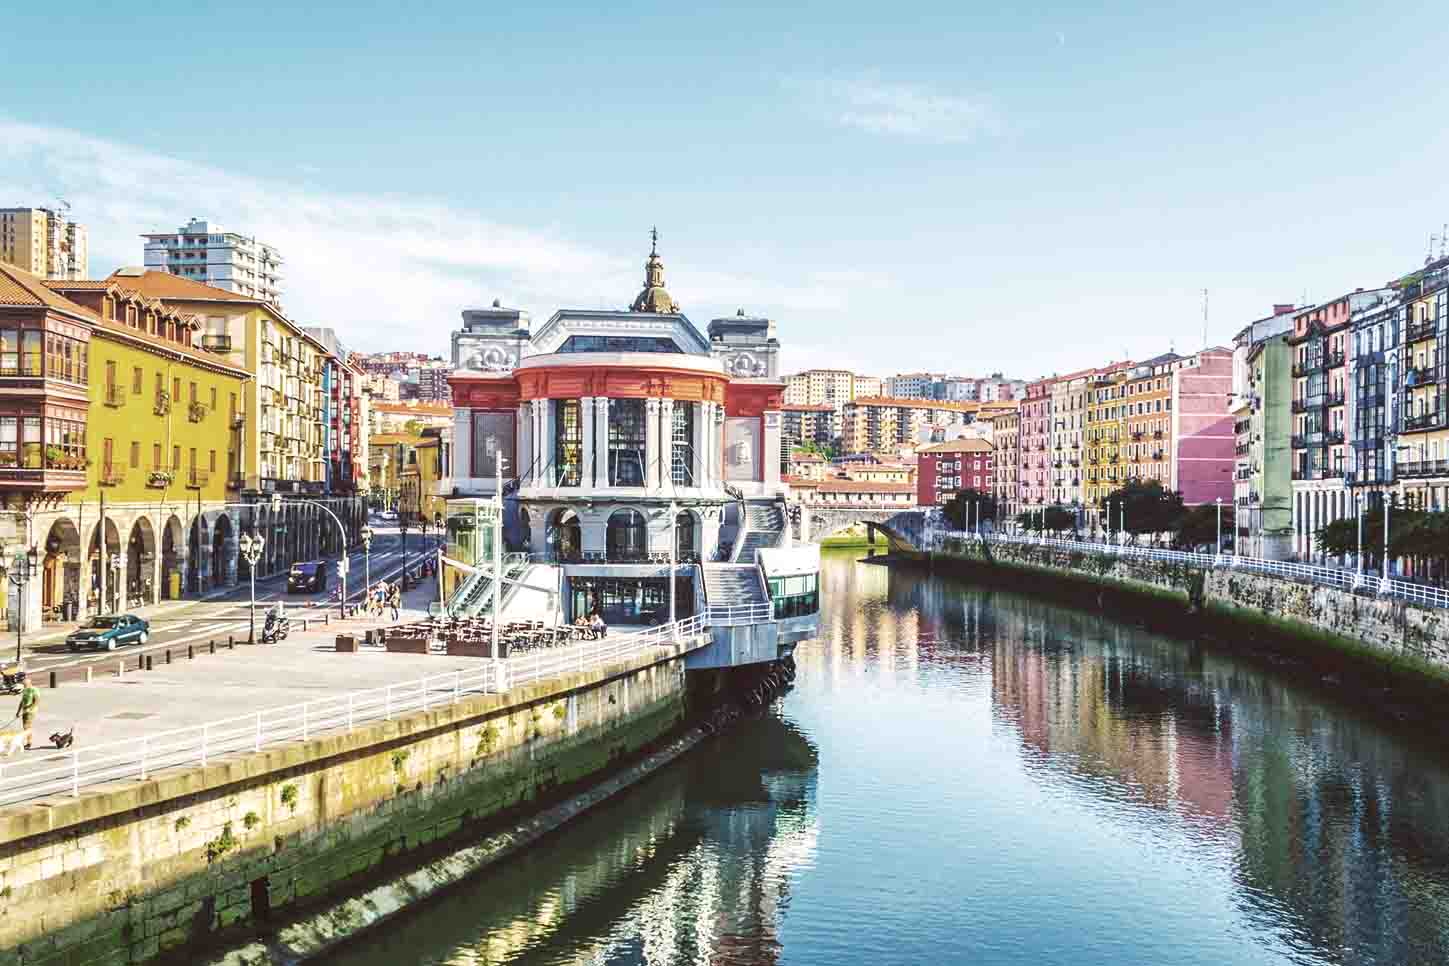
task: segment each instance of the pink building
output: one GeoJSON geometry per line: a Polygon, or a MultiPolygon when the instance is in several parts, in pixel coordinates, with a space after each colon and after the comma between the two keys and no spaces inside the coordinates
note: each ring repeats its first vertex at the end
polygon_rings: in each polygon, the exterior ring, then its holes
{"type": "Polygon", "coordinates": [[[1046,504],[1050,490],[1050,471],[1051,395],[1054,379],[1040,379],[1028,384],[1020,409],[1019,441],[1020,471],[1018,475],[1020,500],[1023,509],[1046,504]]]}
{"type": "Polygon", "coordinates": [[[1186,359],[1172,373],[1172,473],[1171,488],[1180,491],[1186,505],[1210,504],[1220,497],[1228,506],[1232,504],[1236,441],[1233,417],[1229,410],[1232,387],[1232,350],[1215,346],[1186,359]]]}

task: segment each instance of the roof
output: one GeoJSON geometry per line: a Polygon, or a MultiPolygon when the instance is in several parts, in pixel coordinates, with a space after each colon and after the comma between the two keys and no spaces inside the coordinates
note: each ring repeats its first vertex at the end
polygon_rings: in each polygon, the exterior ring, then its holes
{"type": "Polygon", "coordinates": [[[889,397],[859,397],[846,404],[856,406],[883,406],[909,408],[923,408],[974,412],[982,408],[979,402],[952,402],[948,401],[889,397]]]}
{"type": "Polygon", "coordinates": [[[976,452],[989,453],[994,452],[993,444],[985,440],[977,438],[964,438],[943,442],[920,448],[917,453],[935,453],[976,452]]]}
{"type": "Polygon", "coordinates": [[[828,404],[785,404],[780,407],[782,411],[803,412],[834,412],[834,407],[828,404]]]}
{"type": "Polygon", "coordinates": [[[369,438],[370,445],[381,445],[406,444],[417,446],[424,442],[424,436],[399,432],[397,433],[384,433],[372,434],[369,438]]]}
{"type": "Polygon", "coordinates": [[[152,298],[198,301],[221,301],[257,304],[271,306],[264,300],[228,291],[165,272],[148,269],[138,274],[124,270],[113,272],[105,282],[132,289],[152,298]]]}
{"type": "Polygon", "coordinates": [[[445,403],[426,403],[420,402],[412,404],[406,403],[379,402],[372,405],[373,410],[378,412],[399,413],[414,415],[444,415],[451,416],[454,411],[453,407],[445,403]]]}
{"type": "Polygon", "coordinates": [[[792,486],[806,488],[804,487],[814,488],[820,486],[821,481],[786,474],[781,477],[782,481],[792,486]]]}
{"type": "Polygon", "coordinates": [[[819,488],[823,491],[863,493],[871,492],[882,493],[916,493],[916,487],[915,483],[902,483],[831,478],[821,481],[819,488]]]}
{"type": "Polygon", "coordinates": [[[39,277],[15,266],[0,261],[0,306],[44,307],[74,315],[79,315],[91,320],[96,318],[88,310],[53,291],[39,277]]]}
{"type": "Polygon", "coordinates": [[[824,463],[828,461],[818,454],[799,450],[791,452],[790,460],[793,462],[815,462],[824,463]]]}

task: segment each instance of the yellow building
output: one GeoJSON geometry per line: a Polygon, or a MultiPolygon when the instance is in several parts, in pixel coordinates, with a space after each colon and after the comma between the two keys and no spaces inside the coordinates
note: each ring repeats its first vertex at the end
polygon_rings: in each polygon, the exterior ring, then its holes
{"type": "Polygon", "coordinates": [[[198,322],[134,291],[106,282],[49,281],[0,265],[0,344],[17,344],[22,350],[13,370],[0,352],[0,477],[7,505],[22,521],[15,536],[36,549],[41,578],[31,584],[21,620],[32,628],[43,614],[73,600],[79,613],[141,606],[175,594],[194,582],[212,544],[187,537],[226,501],[224,467],[239,437],[230,413],[247,388],[248,373],[196,348],[198,322]]]}
{"type": "Polygon", "coordinates": [[[1445,284],[1442,271],[1427,279],[1413,279],[1409,284],[1414,295],[1407,304],[1402,365],[1403,377],[1402,414],[1395,471],[1405,504],[1421,508],[1441,508],[1449,503],[1449,407],[1449,385],[1446,381],[1442,335],[1443,317],[1449,314],[1449,285],[1445,284]]]}
{"type": "Polygon", "coordinates": [[[1096,528],[1102,527],[1103,514],[1102,501],[1127,480],[1122,443],[1127,431],[1126,405],[1123,400],[1130,363],[1122,363],[1098,373],[1094,378],[1088,396],[1087,427],[1087,464],[1084,480],[1083,503],[1096,528]]]}
{"type": "MultiPolygon", "coordinates": [[[[365,514],[361,496],[328,494],[326,441],[328,396],[324,379],[329,350],[317,339],[280,313],[271,303],[162,272],[122,268],[106,281],[138,292],[198,321],[198,345],[209,355],[252,375],[238,413],[242,431],[235,464],[226,469],[232,503],[266,503],[273,494],[282,494],[288,502],[275,518],[265,511],[240,510],[230,529],[239,525],[260,529],[266,539],[264,555],[256,570],[262,575],[278,572],[296,561],[335,555],[344,536],[338,529],[338,520],[350,544],[358,538],[365,514]]],[[[226,535],[233,542],[238,532],[226,535]]]]}

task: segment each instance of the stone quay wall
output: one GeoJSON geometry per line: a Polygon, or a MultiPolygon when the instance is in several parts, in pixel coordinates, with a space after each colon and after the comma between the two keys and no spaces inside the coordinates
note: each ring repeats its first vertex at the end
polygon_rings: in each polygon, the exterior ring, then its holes
{"type": "Polygon", "coordinates": [[[467,696],[455,704],[191,767],[83,790],[78,798],[67,797],[0,809],[0,966],[47,966],[195,960],[193,950],[284,917],[355,886],[388,862],[449,838],[465,839],[492,816],[529,804],[552,790],[597,775],[675,730],[685,719],[684,646],[664,645],[647,656],[514,688],[508,694],[467,696]]]}
{"type": "Polygon", "coordinates": [[[1247,628],[1255,626],[1300,639],[1307,645],[1325,644],[1337,650],[1449,682],[1449,612],[1410,604],[1403,601],[1224,567],[1201,568],[1187,564],[1100,552],[1012,542],[970,541],[949,541],[942,552],[933,556],[934,562],[958,561],[985,574],[1032,574],[1068,581],[1080,593],[1095,595],[1099,604],[1106,593],[1124,593],[1155,598],[1170,609],[1247,628]]]}

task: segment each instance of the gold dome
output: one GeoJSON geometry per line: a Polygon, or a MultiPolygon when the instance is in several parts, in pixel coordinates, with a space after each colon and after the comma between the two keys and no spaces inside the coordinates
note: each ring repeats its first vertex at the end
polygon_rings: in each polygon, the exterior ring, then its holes
{"type": "Polygon", "coordinates": [[[657,252],[657,228],[651,231],[651,252],[645,264],[645,286],[637,296],[630,307],[633,312],[660,314],[674,314],[679,312],[679,307],[664,287],[663,263],[657,252]]]}

